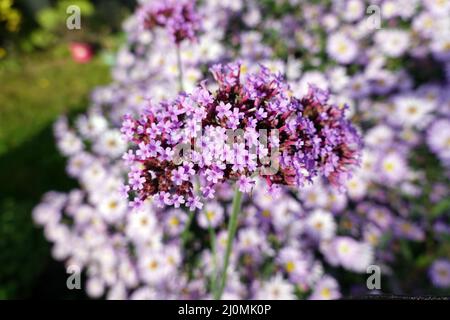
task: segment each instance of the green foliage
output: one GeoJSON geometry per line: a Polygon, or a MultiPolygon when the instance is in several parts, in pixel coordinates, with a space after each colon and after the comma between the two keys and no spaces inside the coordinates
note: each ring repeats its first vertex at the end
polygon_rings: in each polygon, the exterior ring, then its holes
{"type": "Polygon", "coordinates": [[[53,8],[49,7],[49,8],[42,9],[41,11],[37,13],[36,17],[37,21],[42,28],[50,31],[54,29],[58,24],[61,20],[64,15],[62,16],[59,14],[57,8],[53,8]]]}
{"type": "Polygon", "coordinates": [[[45,8],[39,11],[36,16],[37,21],[42,28],[48,31],[54,31],[64,25],[68,15],[66,11],[69,6],[76,6],[80,8],[80,12],[83,18],[93,16],[95,9],[89,0],[65,1],[59,1],[55,7],[51,7],[45,8]]]}
{"type": "Polygon", "coordinates": [[[97,47],[108,48],[108,43],[121,29],[122,23],[125,18],[135,6],[134,0],[119,0],[115,1],[107,0],[71,0],[45,1],[39,4],[31,4],[31,2],[37,0],[29,0],[22,4],[26,17],[22,18],[21,30],[13,35],[7,33],[5,39],[1,39],[3,34],[0,27],[0,47],[3,47],[8,53],[8,57],[13,52],[29,52],[43,50],[64,43],[72,41],[87,42],[92,44],[97,47]],[[67,11],[70,6],[76,6],[80,9],[81,17],[81,30],[69,30],[66,26],[66,21],[73,12],[67,11]]]}
{"type": "Polygon", "coordinates": [[[80,8],[80,13],[83,20],[92,16],[95,12],[95,8],[89,0],[65,1],[60,1],[54,6],[44,8],[37,12],[36,17],[35,17],[39,27],[31,32],[29,40],[31,45],[40,48],[45,48],[57,42],[59,38],[64,36],[67,32],[65,24],[68,16],[67,9],[70,6],[76,6],[80,8]]]}
{"type": "Polygon", "coordinates": [[[432,218],[436,218],[445,214],[448,214],[450,211],[450,199],[444,199],[436,204],[436,205],[432,207],[431,212],[432,218]]]}
{"type": "Polygon", "coordinates": [[[55,297],[55,290],[67,297],[74,293],[65,291],[65,274],[62,265],[54,262],[50,256],[49,247],[42,234],[42,230],[35,227],[31,218],[31,211],[44,193],[50,190],[68,190],[75,185],[65,174],[65,161],[56,150],[52,130],[52,123],[59,114],[76,112],[87,106],[89,92],[97,85],[109,82],[108,67],[97,59],[86,65],[75,64],[64,46],[47,53],[36,53],[28,56],[3,61],[0,65],[0,142],[0,183],[0,299],[11,298],[25,298],[40,294],[45,291],[51,296],[55,297]],[[48,268],[55,268],[56,264],[58,272],[48,268]]]}
{"type": "Polygon", "coordinates": [[[2,103],[0,107],[0,155],[13,147],[18,145],[41,130],[55,119],[58,114],[85,107],[87,96],[95,85],[101,83],[107,83],[109,76],[108,67],[96,58],[92,63],[80,65],[72,61],[67,48],[59,47],[48,53],[39,53],[13,60],[6,60],[0,64],[0,99],[2,103]]]}
{"type": "Polygon", "coordinates": [[[43,30],[38,29],[38,30],[32,32],[30,36],[30,43],[26,43],[25,46],[28,45],[27,49],[28,48],[32,50],[33,46],[40,48],[44,48],[49,46],[57,40],[57,37],[50,32],[43,30]]]}

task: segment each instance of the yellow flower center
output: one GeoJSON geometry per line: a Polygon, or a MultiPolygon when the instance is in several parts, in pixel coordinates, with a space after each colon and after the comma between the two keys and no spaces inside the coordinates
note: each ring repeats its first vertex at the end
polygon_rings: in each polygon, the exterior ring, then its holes
{"type": "Polygon", "coordinates": [[[270,211],[266,209],[262,211],[262,216],[266,218],[269,218],[271,215],[270,211]]]}
{"type": "Polygon", "coordinates": [[[176,217],[171,217],[170,221],[169,219],[169,224],[172,226],[178,226],[179,224],[179,219],[176,217]]]}
{"type": "Polygon", "coordinates": [[[248,72],[248,68],[247,65],[243,64],[244,65],[241,65],[240,73],[243,75],[244,75],[248,72]]]}
{"type": "Polygon", "coordinates": [[[439,270],[438,269],[438,274],[442,277],[447,277],[448,275],[448,274],[447,270],[443,269],[439,270]]]}
{"type": "Polygon", "coordinates": [[[308,200],[312,202],[315,202],[317,199],[317,195],[314,193],[310,193],[308,196],[308,200]]]}
{"type": "Polygon", "coordinates": [[[321,290],[321,294],[325,299],[329,299],[331,296],[331,292],[329,288],[324,288],[321,290]]]}
{"type": "Polygon", "coordinates": [[[111,209],[115,209],[119,206],[118,205],[117,201],[111,201],[109,204],[109,208],[111,209]]]}
{"type": "Polygon", "coordinates": [[[407,232],[411,231],[412,228],[410,224],[404,223],[401,227],[402,231],[407,232]]]}
{"type": "Polygon", "coordinates": [[[293,271],[294,271],[295,267],[295,265],[292,261],[288,261],[290,262],[287,262],[285,267],[287,272],[290,273],[293,271]]]}
{"type": "Polygon", "coordinates": [[[384,164],[384,168],[387,172],[391,172],[394,171],[395,167],[393,163],[391,162],[387,162],[384,164]]]}
{"type": "Polygon", "coordinates": [[[206,214],[207,219],[210,221],[214,218],[215,214],[213,211],[207,211],[206,214]]]}
{"type": "Polygon", "coordinates": [[[112,140],[109,140],[107,144],[108,144],[109,147],[116,147],[117,145],[117,144],[116,140],[110,139],[112,140]]]}
{"type": "Polygon", "coordinates": [[[158,268],[158,262],[154,260],[152,261],[148,264],[148,268],[152,270],[154,270],[158,268]]]}
{"type": "Polygon", "coordinates": [[[348,48],[347,47],[344,43],[340,43],[337,48],[337,51],[341,54],[342,54],[346,53],[348,48]]]}
{"type": "Polygon", "coordinates": [[[413,105],[409,106],[407,110],[409,114],[413,115],[417,113],[418,111],[418,110],[417,106],[413,105]]]}
{"type": "Polygon", "coordinates": [[[323,223],[319,221],[320,222],[315,223],[314,227],[318,230],[321,230],[323,227],[323,223]]]}

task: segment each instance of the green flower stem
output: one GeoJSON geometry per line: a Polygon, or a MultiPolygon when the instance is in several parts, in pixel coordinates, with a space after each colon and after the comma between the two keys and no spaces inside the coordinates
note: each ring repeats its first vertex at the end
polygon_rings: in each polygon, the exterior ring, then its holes
{"type": "Polygon", "coordinates": [[[181,235],[181,241],[182,239],[181,248],[184,248],[186,244],[187,239],[189,234],[190,226],[194,217],[195,213],[195,211],[190,211],[189,214],[188,219],[186,223],[185,227],[181,235]]]}
{"type": "Polygon", "coordinates": [[[212,252],[213,271],[211,279],[211,290],[214,295],[217,290],[217,274],[218,276],[217,269],[217,261],[216,240],[216,235],[214,230],[208,218],[208,227],[210,239],[210,243],[212,252]]]}
{"type": "Polygon", "coordinates": [[[221,277],[219,286],[214,296],[215,300],[220,300],[224,290],[227,278],[227,271],[232,248],[233,241],[237,230],[238,215],[241,209],[242,195],[237,186],[235,186],[235,190],[232,207],[232,213],[229,222],[228,227],[227,242],[226,249],[221,277]]]}

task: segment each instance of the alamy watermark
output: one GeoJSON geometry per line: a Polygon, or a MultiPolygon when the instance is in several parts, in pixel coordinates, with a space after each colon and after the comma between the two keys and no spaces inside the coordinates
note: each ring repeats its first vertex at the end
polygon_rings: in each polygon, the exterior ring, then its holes
{"type": "Polygon", "coordinates": [[[176,144],[173,150],[173,162],[178,165],[184,163],[198,163],[201,157],[195,156],[204,153],[208,153],[210,157],[209,161],[219,163],[231,164],[235,166],[239,165],[240,160],[244,163],[255,163],[254,174],[259,173],[263,176],[276,175],[279,169],[279,159],[280,157],[279,142],[280,131],[276,129],[266,129],[250,130],[236,129],[210,128],[204,131],[200,123],[191,129],[185,129],[173,134],[183,136],[192,137],[191,133],[194,132],[194,138],[186,140],[190,142],[176,144]],[[241,150],[244,159],[239,159],[241,150]],[[256,166],[258,160],[261,166],[256,166]]]}
{"type": "Polygon", "coordinates": [[[372,4],[368,6],[365,13],[370,15],[366,20],[366,27],[371,30],[377,30],[381,29],[381,24],[382,20],[381,13],[381,8],[377,5],[372,4]]]}
{"type": "Polygon", "coordinates": [[[80,30],[81,28],[81,10],[79,6],[73,5],[67,6],[66,13],[69,15],[66,20],[66,25],[67,29],[72,30],[80,30]]]}
{"type": "Polygon", "coordinates": [[[66,270],[67,274],[69,274],[69,277],[67,278],[66,285],[69,290],[75,290],[73,289],[80,290],[81,288],[81,268],[77,265],[69,265],[66,270]]]}
{"type": "Polygon", "coordinates": [[[367,278],[366,285],[369,290],[380,290],[381,288],[381,268],[377,265],[369,265],[366,270],[366,273],[371,275],[367,278]]]}

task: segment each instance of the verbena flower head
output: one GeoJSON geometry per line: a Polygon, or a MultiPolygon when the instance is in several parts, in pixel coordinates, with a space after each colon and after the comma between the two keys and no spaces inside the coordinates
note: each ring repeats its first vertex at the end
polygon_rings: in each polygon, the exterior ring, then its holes
{"type": "Polygon", "coordinates": [[[141,23],[141,27],[145,29],[152,29],[156,27],[166,28],[175,43],[179,43],[186,39],[192,40],[196,40],[196,34],[200,28],[200,18],[195,9],[195,0],[155,0],[144,4],[138,11],[138,18],[141,23]]]}
{"type": "Polygon", "coordinates": [[[129,186],[135,195],[134,204],[139,204],[151,197],[160,205],[172,205],[176,207],[187,205],[192,209],[202,206],[202,200],[214,198],[216,186],[228,180],[236,180],[241,192],[250,192],[258,175],[272,188],[282,185],[300,187],[317,176],[325,177],[334,185],[341,186],[348,176],[350,167],[359,163],[360,138],[355,129],[345,117],[345,109],[328,103],[328,93],[312,86],[307,95],[302,98],[293,97],[290,89],[279,74],[273,74],[264,66],[242,79],[240,64],[215,65],[210,69],[219,87],[212,93],[203,83],[190,94],[180,94],[176,99],[149,106],[137,120],[126,115],[121,132],[134,146],[134,150],[126,153],[126,158],[130,165],[129,186]],[[193,185],[197,176],[197,186],[193,185]]]}

